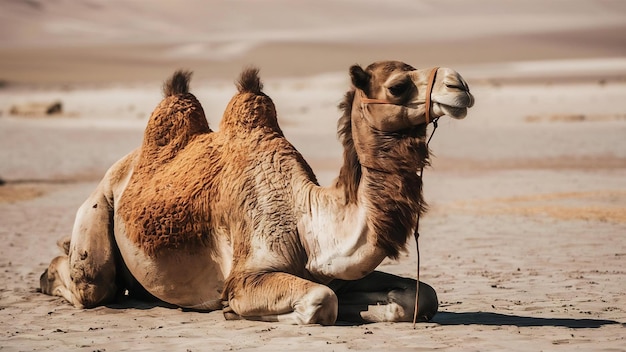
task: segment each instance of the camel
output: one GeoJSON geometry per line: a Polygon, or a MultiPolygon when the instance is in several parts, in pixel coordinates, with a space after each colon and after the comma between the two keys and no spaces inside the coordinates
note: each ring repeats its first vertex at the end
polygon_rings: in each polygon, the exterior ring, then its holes
{"type": "Polygon", "coordinates": [[[244,319],[290,323],[331,325],[337,321],[364,322],[430,320],[438,310],[437,292],[428,284],[374,270],[386,258],[398,258],[415,229],[417,214],[425,211],[421,178],[416,172],[430,161],[425,138],[429,119],[446,115],[462,120],[475,101],[462,77],[450,68],[435,68],[431,95],[426,95],[430,70],[417,69],[398,61],[375,62],[364,69],[356,64],[349,69],[352,86],[339,106],[338,135],[344,149],[344,162],[333,185],[322,188],[300,153],[287,140],[278,124],[275,107],[270,97],[264,94],[257,68],[244,69],[237,82],[238,93],[229,102],[217,131],[212,130],[196,97],[189,92],[190,71],[177,71],[164,85],[164,98],[149,118],[142,145],[115,163],[77,212],[71,238],[63,243],[66,253],[53,259],[40,279],[41,292],[62,297],[78,308],[89,308],[109,303],[124,296],[157,299],[175,306],[202,311],[222,310],[225,319],[244,319]],[[414,317],[415,297],[419,292],[419,310],[414,317]]]}

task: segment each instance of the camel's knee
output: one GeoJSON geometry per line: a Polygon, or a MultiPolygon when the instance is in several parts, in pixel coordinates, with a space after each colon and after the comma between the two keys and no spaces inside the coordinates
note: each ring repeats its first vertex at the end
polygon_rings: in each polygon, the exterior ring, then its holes
{"type": "Polygon", "coordinates": [[[81,260],[72,260],[70,271],[71,275],[71,288],[74,298],[73,304],[78,307],[85,308],[90,308],[110,302],[115,298],[117,292],[116,277],[116,271],[115,267],[110,265],[98,266],[93,262],[81,258],[81,260]]]}
{"type": "Polygon", "coordinates": [[[70,267],[68,256],[60,256],[53,259],[48,267],[40,277],[40,287],[42,293],[55,296],[61,296],[78,308],[90,308],[107,302],[113,299],[117,291],[114,278],[112,279],[107,275],[97,275],[93,277],[88,277],[84,274],[88,271],[83,269],[73,270],[70,267]],[[82,273],[77,275],[77,271],[82,273]],[[70,272],[74,272],[73,276],[70,272]]]}
{"type": "Polygon", "coordinates": [[[116,285],[112,283],[108,285],[100,283],[82,282],[75,283],[74,296],[75,301],[71,302],[78,308],[91,308],[111,302],[115,297],[117,289],[116,285]]]}
{"type": "Polygon", "coordinates": [[[329,287],[320,285],[308,291],[296,304],[295,311],[298,315],[300,324],[313,324],[330,325],[334,324],[337,318],[338,310],[338,300],[336,295],[329,287]]]}

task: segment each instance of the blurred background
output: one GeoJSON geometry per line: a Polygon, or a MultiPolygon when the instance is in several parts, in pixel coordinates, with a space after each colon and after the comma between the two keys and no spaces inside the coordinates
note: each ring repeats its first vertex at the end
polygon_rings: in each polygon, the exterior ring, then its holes
{"type": "Polygon", "coordinates": [[[598,165],[598,160],[624,166],[626,148],[616,148],[626,133],[612,124],[626,120],[626,0],[538,0],[516,1],[488,0],[394,0],[390,1],[356,0],[246,0],[212,1],[190,0],[0,0],[0,116],[10,117],[0,124],[0,136],[9,147],[0,149],[0,177],[7,179],[98,178],[111,163],[138,145],[148,117],[161,98],[160,85],[178,67],[193,70],[192,89],[204,106],[210,125],[217,128],[223,109],[234,92],[233,81],[244,66],[258,65],[267,91],[277,104],[281,125],[291,140],[315,167],[323,183],[332,180],[341,161],[341,148],[336,139],[337,105],[350,85],[346,69],[354,63],[365,65],[377,60],[398,59],[416,67],[447,66],[458,70],[469,83],[477,101],[467,122],[442,121],[451,136],[434,139],[438,167],[473,168],[496,164],[521,164],[520,158],[542,161],[542,165],[573,164],[567,158],[571,153],[595,156],[584,165],[598,165]],[[518,123],[513,130],[493,133],[494,127],[518,123]],[[606,122],[589,125],[571,124],[582,121],[606,122]],[[539,124],[548,121],[566,123],[562,126],[539,124]],[[45,158],[38,157],[48,147],[45,158]],[[488,165],[475,160],[489,160],[488,165]],[[31,161],[41,159],[35,167],[31,161]]]}
{"type": "Polygon", "coordinates": [[[353,63],[368,64],[376,60],[396,58],[418,67],[438,65],[463,68],[473,78],[581,78],[623,79],[626,69],[626,2],[619,0],[538,0],[516,1],[486,0],[393,0],[384,2],[371,0],[260,0],[209,1],[195,0],[170,1],[166,0],[0,0],[0,79],[7,83],[89,83],[160,80],[177,67],[191,67],[199,79],[233,78],[245,64],[259,65],[267,77],[307,76],[330,71],[344,72],[353,63]]]}

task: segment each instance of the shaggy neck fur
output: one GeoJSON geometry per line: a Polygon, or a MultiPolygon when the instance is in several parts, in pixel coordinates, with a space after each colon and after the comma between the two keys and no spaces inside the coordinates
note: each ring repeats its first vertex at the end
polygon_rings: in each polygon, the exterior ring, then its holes
{"type": "Polygon", "coordinates": [[[353,104],[355,97],[354,91],[349,91],[340,106],[344,113],[338,123],[338,135],[344,147],[344,163],[333,186],[328,188],[312,187],[307,199],[310,215],[303,217],[299,232],[308,254],[307,268],[320,282],[336,278],[347,280],[359,279],[373,271],[385,257],[397,258],[415,228],[417,214],[425,209],[421,194],[421,182],[417,170],[428,163],[428,151],[423,139],[426,129],[426,124],[391,133],[374,130],[364,121],[358,104],[353,104]],[[367,168],[362,161],[367,159],[367,168]]]}
{"type": "Polygon", "coordinates": [[[421,180],[417,173],[420,168],[428,164],[429,153],[424,141],[426,130],[426,124],[392,133],[374,130],[366,122],[363,117],[360,104],[354,104],[355,92],[350,90],[339,107],[344,112],[338,123],[338,134],[344,148],[344,162],[334,186],[343,190],[347,204],[363,203],[367,208],[367,222],[369,230],[375,234],[377,246],[383,249],[389,257],[396,258],[405,245],[408,236],[412,234],[411,230],[415,227],[417,213],[425,211],[426,207],[422,198],[421,180]]]}

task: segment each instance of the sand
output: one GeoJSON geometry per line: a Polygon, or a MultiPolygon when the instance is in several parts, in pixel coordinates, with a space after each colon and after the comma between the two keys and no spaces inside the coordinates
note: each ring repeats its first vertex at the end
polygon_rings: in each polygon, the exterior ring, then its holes
{"type": "MultiPolygon", "coordinates": [[[[158,0],[148,9],[143,3],[109,2],[4,2],[0,26],[0,114],[0,239],[0,350],[12,351],[297,350],[310,351],[385,350],[542,351],[565,350],[621,351],[626,350],[626,100],[626,7],[619,1],[520,2],[516,4],[488,1],[393,2],[383,9],[377,2],[302,2],[297,8],[281,1],[214,3],[210,10],[191,11],[202,3],[188,0],[177,6],[158,0]],[[431,209],[421,222],[421,279],[431,284],[439,293],[440,311],[432,322],[419,324],[387,323],[325,327],[224,320],[221,312],[201,313],[132,301],[85,310],[74,308],[63,300],[38,293],[39,276],[58,252],[55,241],[70,233],[75,212],[111,164],[139,144],[147,118],[160,99],[160,83],[178,66],[196,71],[191,88],[204,106],[210,124],[215,127],[234,89],[232,82],[240,68],[251,62],[260,66],[267,93],[274,99],[285,134],[312,165],[322,184],[332,183],[341,162],[341,147],[336,139],[337,104],[349,86],[346,69],[354,62],[365,64],[380,58],[399,58],[418,67],[439,64],[455,67],[468,81],[477,101],[465,121],[442,119],[432,142],[433,164],[425,173],[425,196],[431,209]],[[14,104],[61,100],[64,113],[53,116],[15,116],[8,113],[14,104]],[[390,41],[390,33],[412,33],[390,41]]],[[[416,253],[412,243],[398,261],[386,260],[378,269],[415,278],[416,253]]]]}

